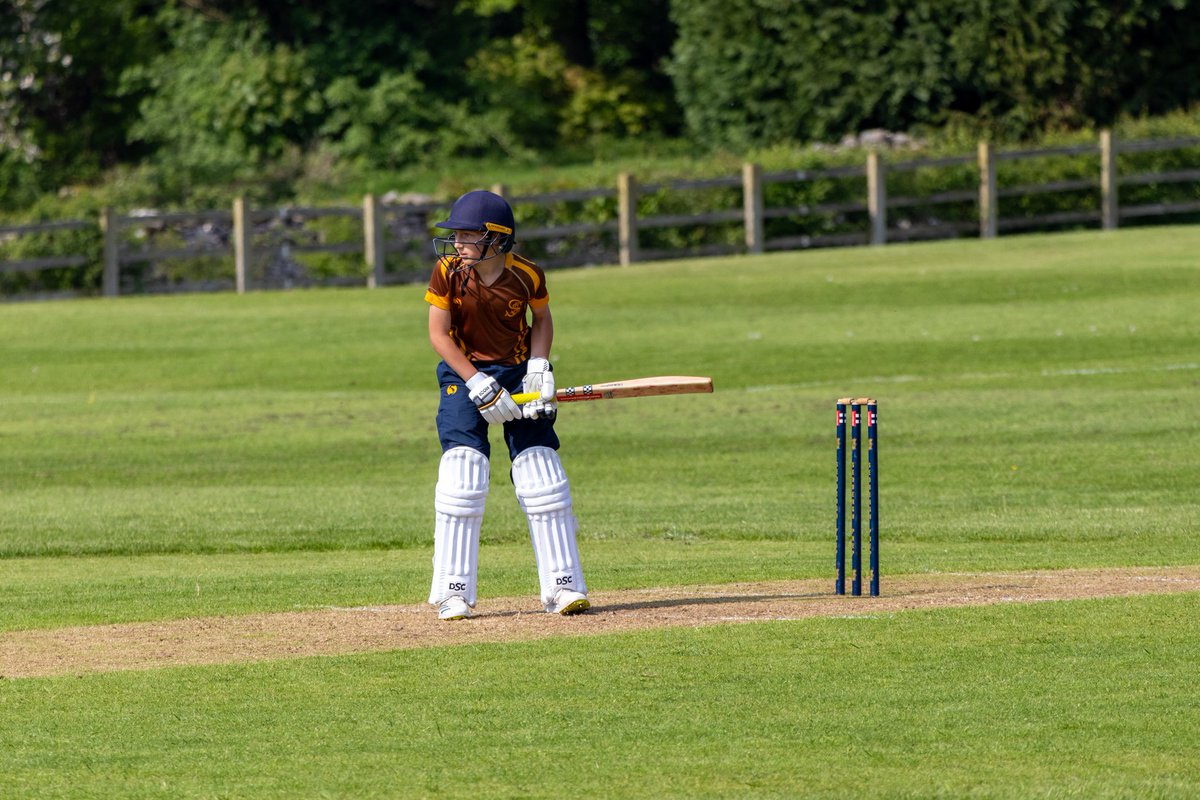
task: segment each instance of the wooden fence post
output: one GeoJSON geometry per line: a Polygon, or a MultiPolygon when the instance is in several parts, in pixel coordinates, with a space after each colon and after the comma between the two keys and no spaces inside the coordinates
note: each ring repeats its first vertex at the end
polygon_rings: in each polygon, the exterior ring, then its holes
{"type": "Polygon", "coordinates": [[[246,279],[252,252],[251,245],[251,225],[247,213],[244,197],[239,197],[234,200],[233,213],[235,260],[235,272],[236,290],[238,294],[244,294],[246,290],[246,279]]]}
{"type": "Polygon", "coordinates": [[[619,264],[627,267],[638,259],[638,236],[636,211],[637,201],[637,185],[635,177],[628,173],[621,173],[618,177],[618,230],[619,264]]]}
{"type": "Polygon", "coordinates": [[[886,173],[879,151],[873,150],[868,153],[867,168],[868,196],[868,209],[870,220],[870,244],[875,245],[886,244],[887,232],[886,191],[886,173]]]}
{"type": "Polygon", "coordinates": [[[764,252],[764,203],[761,165],[746,162],[742,169],[745,242],[748,252],[752,254],[760,254],[764,252]]]}
{"type": "Polygon", "coordinates": [[[979,192],[979,215],[980,239],[991,239],[997,237],[998,227],[998,195],[997,191],[995,159],[989,142],[982,141],[978,143],[978,162],[980,175],[979,192]]]}
{"type": "Polygon", "coordinates": [[[1118,200],[1118,179],[1116,159],[1116,149],[1111,130],[1100,130],[1099,138],[1101,161],[1102,227],[1106,230],[1115,230],[1118,226],[1119,215],[1118,200]]]}
{"type": "Polygon", "coordinates": [[[381,202],[375,194],[366,194],[363,201],[364,260],[370,270],[367,279],[367,286],[372,289],[384,285],[386,247],[381,202]]]}
{"type": "Polygon", "coordinates": [[[103,296],[114,297],[119,295],[119,273],[120,269],[119,254],[120,219],[111,207],[105,207],[100,218],[101,228],[103,232],[103,257],[102,290],[103,296]]]}

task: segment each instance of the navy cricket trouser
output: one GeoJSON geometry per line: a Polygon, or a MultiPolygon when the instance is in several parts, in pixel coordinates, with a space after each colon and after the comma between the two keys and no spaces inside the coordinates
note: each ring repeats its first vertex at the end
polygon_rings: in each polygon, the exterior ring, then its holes
{"type": "MultiPolygon", "coordinates": [[[[464,381],[442,360],[436,369],[440,388],[440,400],[437,415],[437,427],[443,452],[455,447],[464,446],[477,449],[490,459],[489,427],[470,398],[464,381]]],[[[511,459],[530,447],[543,446],[558,450],[559,441],[554,429],[554,419],[525,419],[504,423],[504,436],[511,459]]],[[[520,392],[527,364],[507,365],[475,363],[476,368],[490,376],[511,393],[520,392]]]]}

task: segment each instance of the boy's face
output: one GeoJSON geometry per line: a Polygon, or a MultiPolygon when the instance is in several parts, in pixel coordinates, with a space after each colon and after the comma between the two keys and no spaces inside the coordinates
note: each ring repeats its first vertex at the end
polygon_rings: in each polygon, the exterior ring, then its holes
{"type": "Polygon", "coordinates": [[[487,231],[477,231],[459,230],[454,233],[454,248],[459,257],[471,262],[484,259],[488,244],[485,240],[487,236],[487,231]]]}

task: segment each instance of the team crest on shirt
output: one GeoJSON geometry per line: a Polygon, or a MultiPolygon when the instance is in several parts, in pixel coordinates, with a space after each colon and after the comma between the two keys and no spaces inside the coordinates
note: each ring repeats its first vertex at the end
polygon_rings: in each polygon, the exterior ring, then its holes
{"type": "Polygon", "coordinates": [[[505,315],[505,318],[511,318],[516,316],[521,313],[523,302],[518,299],[513,299],[508,301],[508,311],[505,315]]]}
{"type": "Polygon", "coordinates": [[[446,395],[452,395],[456,393],[458,389],[457,385],[452,384],[452,385],[447,386],[446,391],[446,395]]]}

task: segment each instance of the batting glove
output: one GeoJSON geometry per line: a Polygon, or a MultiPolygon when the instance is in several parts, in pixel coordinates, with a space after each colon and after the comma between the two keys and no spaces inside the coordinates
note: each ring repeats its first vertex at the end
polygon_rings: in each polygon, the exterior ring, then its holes
{"type": "Polygon", "coordinates": [[[497,424],[520,419],[522,415],[521,407],[514,402],[509,392],[502,387],[494,378],[482,372],[478,372],[466,381],[469,396],[485,420],[490,424],[497,424]]]}
{"type": "Polygon", "coordinates": [[[529,419],[544,418],[553,418],[556,414],[557,409],[555,380],[550,362],[544,358],[530,358],[527,364],[527,372],[522,385],[524,392],[538,392],[540,399],[529,402],[524,405],[522,410],[524,417],[529,419]]]}

